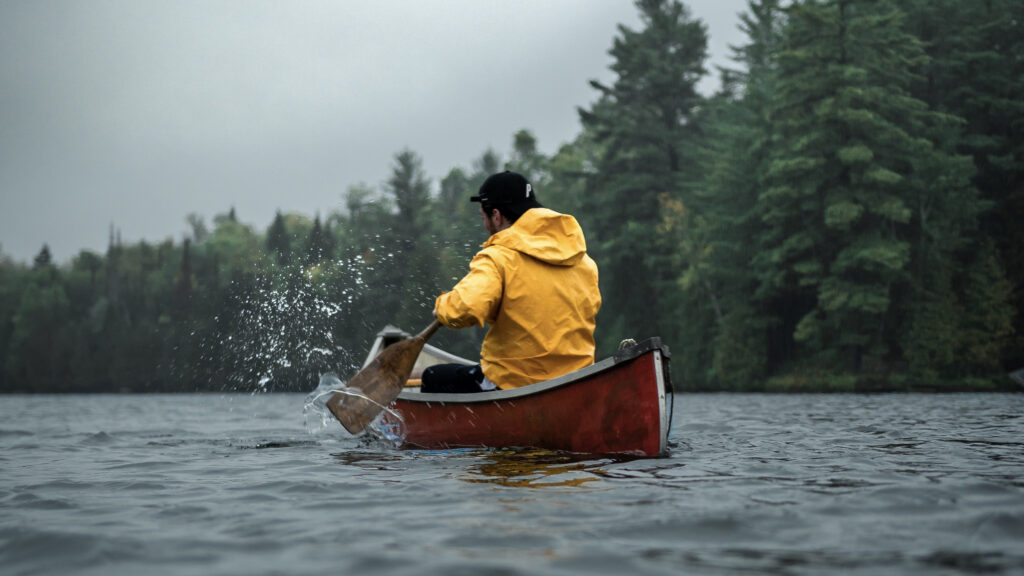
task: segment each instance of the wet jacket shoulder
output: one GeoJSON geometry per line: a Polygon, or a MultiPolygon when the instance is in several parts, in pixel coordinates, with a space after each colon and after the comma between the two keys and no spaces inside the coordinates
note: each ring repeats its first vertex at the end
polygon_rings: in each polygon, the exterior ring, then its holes
{"type": "Polygon", "coordinates": [[[594,319],[601,305],[597,266],[587,254],[584,234],[574,217],[543,208],[536,208],[526,212],[510,227],[491,236],[472,260],[469,273],[451,291],[440,296],[436,303],[439,320],[448,327],[454,328],[490,324],[481,352],[481,362],[486,376],[501,388],[511,388],[549,379],[594,363],[594,319]]]}

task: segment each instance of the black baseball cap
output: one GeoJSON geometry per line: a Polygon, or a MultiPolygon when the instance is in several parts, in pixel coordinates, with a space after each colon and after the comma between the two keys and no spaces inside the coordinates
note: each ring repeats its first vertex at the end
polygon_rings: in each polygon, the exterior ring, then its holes
{"type": "Polygon", "coordinates": [[[506,206],[520,206],[524,208],[542,207],[537,200],[535,192],[532,186],[524,176],[515,172],[506,171],[490,175],[479,188],[478,195],[470,198],[470,202],[478,202],[487,207],[506,206]]]}

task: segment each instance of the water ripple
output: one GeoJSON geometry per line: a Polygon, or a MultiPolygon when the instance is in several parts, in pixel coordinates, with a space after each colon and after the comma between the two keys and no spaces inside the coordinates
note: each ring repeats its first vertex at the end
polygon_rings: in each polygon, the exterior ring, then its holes
{"type": "Polygon", "coordinates": [[[0,566],[5,574],[75,573],[280,574],[364,573],[385,574],[879,574],[1007,574],[1024,572],[1024,441],[1024,395],[871,396],[678,395],[669,456],[655,459],[615,458],[526,449],[399,451],[370,436],[351,437],[334,423],[309,431],[301,395],[0,397],[7,420],[0,432],[0,566]]]}

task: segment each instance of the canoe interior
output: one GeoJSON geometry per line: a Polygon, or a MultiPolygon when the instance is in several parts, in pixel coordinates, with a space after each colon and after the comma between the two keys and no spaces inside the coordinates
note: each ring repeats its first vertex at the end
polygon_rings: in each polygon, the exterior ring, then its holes
{"type": "MultiPolygon", "coordinates": [[[[424,369],[435,364],[450,363],[457,363],[469,365],[477,363],[467,359],[444,351],[427,343],[423,348],[413,368],[413,377],[417,377],[424,369]]],[[[412,335],[398,328],[389,325],[379,332],[362,366],[368,366],[385,347],[411,337],[412,335]]]]}

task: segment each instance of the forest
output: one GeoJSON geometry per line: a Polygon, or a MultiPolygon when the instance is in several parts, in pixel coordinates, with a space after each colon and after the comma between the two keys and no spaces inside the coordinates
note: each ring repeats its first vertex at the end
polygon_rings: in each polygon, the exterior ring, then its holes
{"type": "MultiPolygon", "coordinates": [[[[734,67],[708,70],[708,27],[678,0],[637,0],[642,26],[620,27],[610,46],[612,83],[591,82],[595,101],[578,109],[580,133],[548,157],[527,127],[514,134],[507,158],[489,149],[432,183],[416,150],[400,150],[390,159],[391,177],[379,187],[358,184],[339,191],[335,210],[310,216],[281,210],[263,229],[244,222],[244,206],[227,207],[211,220],[185,214],[191,232],[179,241],[123,243],[114,224],[105,254],[82,250],[67,263],[55,262],[45,244],[31,263],[0,256],[0,392],[308,391],[325,371],[353,375],[377,331],[389,323],[414,332],[429,323],[434,298],[461,277],[486,234],[470,197],[488,174],[507,168],[527,174],[545,206],[577,217],[600,269],[603,306],[598,318],[598,358],[611,354],[621,339],[660,336],[672,350],[672,379],[678,391],[949,391],[1014,389],[1006,373],[1024,366],[1024,3],[1019,0],[750,0],[740,22],[746,40],[734,48],[734,67]],[[721,79],[717,94],[702,96],[696,84],[710,73],[721,79]]],[[[440,332],[431,343],[464,356],[476,357],[484,328],[440,332]]]]}

